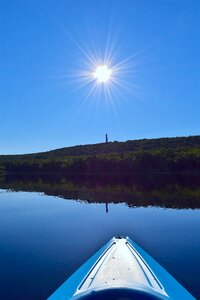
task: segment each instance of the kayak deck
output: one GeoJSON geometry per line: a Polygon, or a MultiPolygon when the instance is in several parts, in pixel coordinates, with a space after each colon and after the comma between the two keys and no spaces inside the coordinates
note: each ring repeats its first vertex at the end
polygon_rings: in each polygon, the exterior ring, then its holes
{"type": "Polygon", "coordinates": [[[79,288],[79,291],[85,291],[85,290],[97,288],[101,286],[107,287],[115,285],[120,286],[126,286],[128,285],[133,286],[137,284],[143,285],[149,288],[153,288],[159,292],[165,294],[164,290],[156,277],[133,247],[128,243],[126,239],[116,239],[113,243],[104,253],[104,254],[89,273],[79,288]]]}
{"type": "Polygon", "coordinates": [[[147,253],[128,237],[114,237],[97,252],[87,261],[67,280],[47,299],[50,300],[62,300],[71,299],[75,300],[112,299],[144,299],[192,300],[196,299],[182,286],[161,266],[147,253]]]}

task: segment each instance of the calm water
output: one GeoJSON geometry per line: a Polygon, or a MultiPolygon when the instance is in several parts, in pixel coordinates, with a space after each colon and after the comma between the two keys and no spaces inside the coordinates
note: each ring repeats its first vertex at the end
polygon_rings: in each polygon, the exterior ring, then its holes
{"type": "MultiPolygon", "coordinates": [[[[81,199],[71,200],[55,196],[50,196],[37,192],[16,192],[3,188],[0,192],[0,236],[1,240],[0,247],[0,299],[38,300],[45,299],[93,253],[115,235],[128,235],[141,246],[161,264],[198,299],[200,299],[200,281],[199,277],[200,263],[200,209],[174,209],[155,206],[130,206],[130,200],[126,203],[111,203],[107,200],[108,206],[104,202],[104,194],[100,188],[94,187],[99,196],[98,203],[90,199],[90,203],[81,199]]],[[[196,187],[192,187],[196,204],[198,202],[196,187]]],[[[74,186],[68,184],[68,193],[74,193],[74,186]]],[[[55,195],[59,193],[59,185],[54,186],[55,195]]],[[[42,186],[40,180],[40,189],[34,185],[35,190],[42,191],[42,186]]],[[[172,194],[168,195],[169,201],[175,196],[172,194]]],[[[30,187],[33,183],[27,182],[26,186],[30,187]]],[[[112,185],[112,190],[117,197],[116,191],[112,185]]],[[[63,190],[60,185],[61,196],[63,197],[63,190]]],[[[87,200],[86,193],[82,199],[87,200]]],[[[77,191],[77,197],[81,193],[77,191]]],[[[88,186],[84,185],[87,191],[88,186]]],[[[21,190],[25,189],[21,186],[21,190]]]]}

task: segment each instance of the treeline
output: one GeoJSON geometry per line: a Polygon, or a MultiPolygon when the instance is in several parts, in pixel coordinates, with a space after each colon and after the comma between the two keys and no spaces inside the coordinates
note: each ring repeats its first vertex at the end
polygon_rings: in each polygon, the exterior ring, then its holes
{"type": "Polygon", "coordinates": [[[36,156],[23,156],[16,158],[13,156],[0,161],[1,169],[5,169],[6,172],[27,172],[50,173],[65,173],[81,175],[82,174],[110,174],[112,173],[129,174],[141,172],[200,172],[200,147],[195,147],[163,148],[152,150],[144,150],[117,152],[87,155],[67,155],[62,157],[50,156],[34,157],[36,156]]]}
{"type": "Polygon", "coordinates": [[[107,143],[103,143],[87,145],[83,145],[71,147],[67,147],[45,152],[39,153],[28,154],[20,155],[0,155],[0,163],[11,160],[32,159],[57,158],[65,158],[69,156],[87,156],[103,154],[116,153],[133,152],[142,151],[146,151],[162,149],[175,149],[173,150],[182,149],[200,147],[200,136],[191,136],[187,137],[162,138],[152,139],[130,140],[124,142],[118,142],[116,141],[107,143]]]}

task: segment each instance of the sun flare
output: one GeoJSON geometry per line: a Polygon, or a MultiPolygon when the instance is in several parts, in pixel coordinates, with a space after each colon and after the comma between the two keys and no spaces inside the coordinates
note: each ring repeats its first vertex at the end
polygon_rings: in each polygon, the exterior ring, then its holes
{"type": "Polygon", "coordinates": [[[111,76],[112,71],[105,65],[99,65],[96,69],[95,73],[94,71],[94,76],[97,80],[97,81],[101,83],[105,83],[109,81],[111,76]]]}

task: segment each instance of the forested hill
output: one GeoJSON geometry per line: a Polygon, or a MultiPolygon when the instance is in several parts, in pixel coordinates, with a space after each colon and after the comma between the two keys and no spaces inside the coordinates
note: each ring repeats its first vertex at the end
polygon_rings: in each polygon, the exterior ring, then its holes
{"type": "Polygon", "coordinates": [[[116,142],[103,143],[87,145],[83,145],[58,149],[43,153],[37,155],[41,155],[55,157],[63,157],[67,155],[77,156],[84,155],[104,154],[107,153],[118,153],[134,151],[145,150],[154,150],[162,148],[167,149],[172,149],[190,147],[200,147],[200,136],[192,136],[188,137],[164,138],[155,139],[151,139],[131,140],[124,142],[120,142],[114,141],[116,142]]]}
{"type": "Polygon", "coordinates": [[[40,153],[27,154],[21,155],[0,155],[0,169],[9,172],[16,172],[20,171],[31,172],[53,172],[82,173],[106,173],[121,172],[125,173],[153,171],[160,171],[164,172],[173,171],[200,171],[200,136],[191,136],[187,137],[164,138],[152,139],[131,140],[124,142],[114,142],[68,147],[40,153]]]}
{"type": "Polygon", "coordinates": [[[200,147],[200,136],[190,136],[188,137],[179,137],[167,138],[147,139],[133,140],[129,140],[125,142],[120,142],[114,141],[114,142],[94,144],[73,146],[74,147],[66,147],[58,149],[45,152],[29,154],[15,155],[0,155],[0,162],[8,159],[18,159],[28,158],[32,159],[43,158],[51,158],[55,157],[56,158],[70,156],[94,155],[98,154],[115,153],[120,153],[134,151],[144,151],[162,149],[176,149],[185,148],[200,147]]]}

